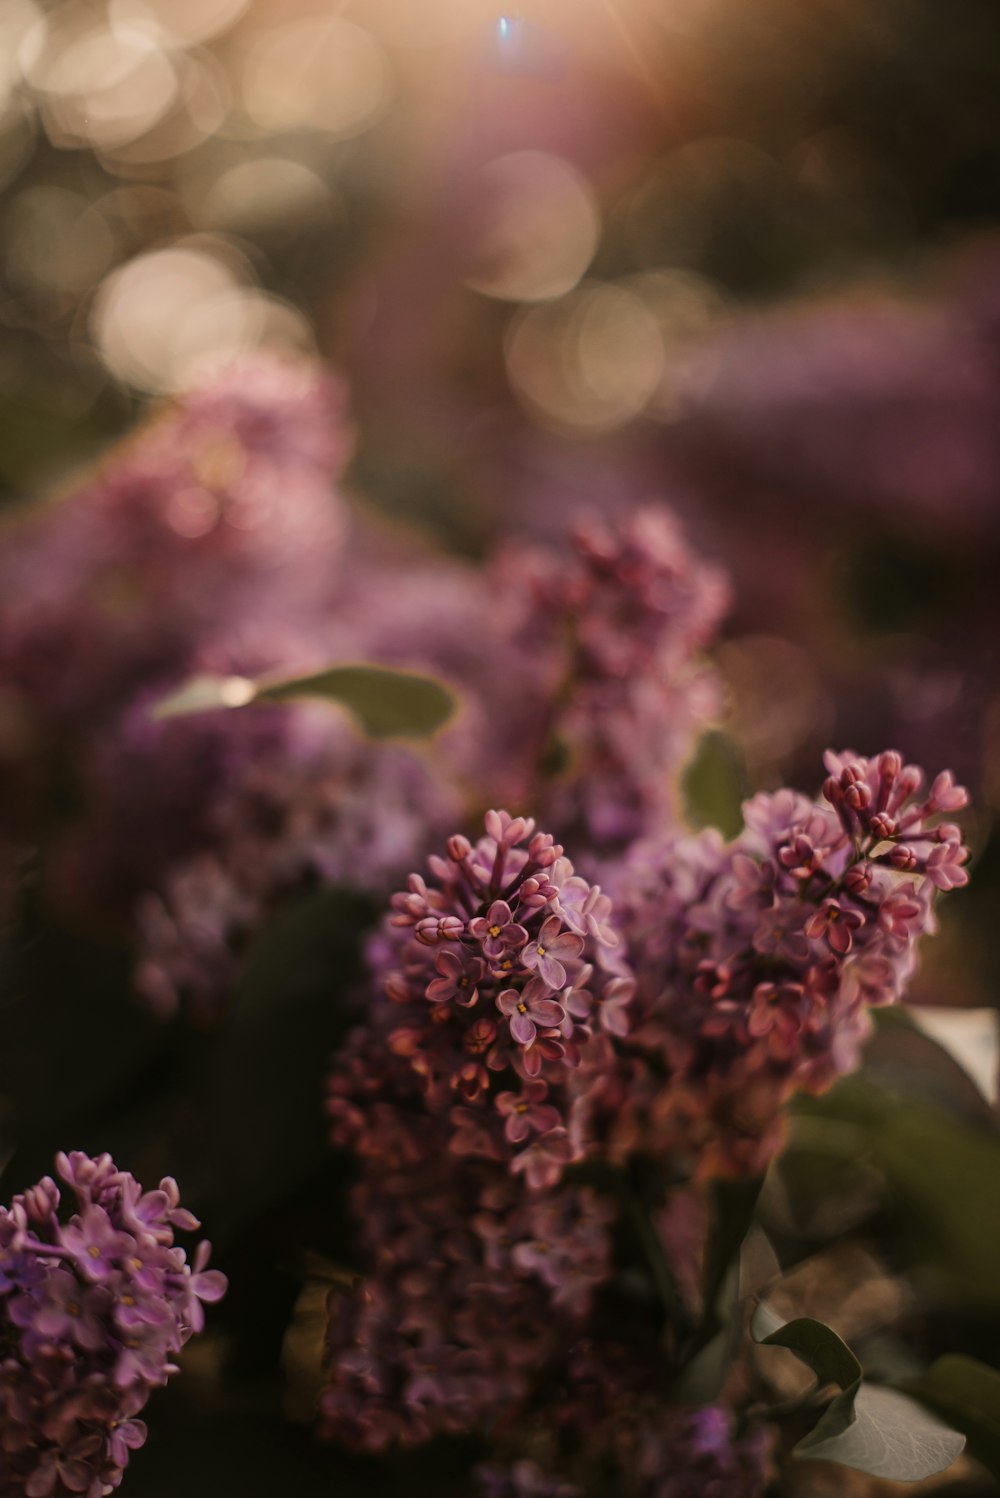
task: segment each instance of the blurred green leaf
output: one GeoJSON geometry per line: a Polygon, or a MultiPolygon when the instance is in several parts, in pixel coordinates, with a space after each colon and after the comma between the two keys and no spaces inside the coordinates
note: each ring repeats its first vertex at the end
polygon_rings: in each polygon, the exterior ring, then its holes
{"type": "Polygon", "coordinates": [[[874,1033],[865,1048],[863,1068],[864,1075],[891,1093],[935,1104],[957,1117],[971,1122],[993,1124],[993,1111],[979,1087],[960,1063],[935,1039],[920,1028],[908,1010],[900,1005],[874,1011],[874,1033]]]}
{"type": "Polygon", "coordinates": [[[813,1431],[795,1446],[793,1453],[798,1458],[831,1460],[874,1476],[897,1481],[919,1481],[946,1470],[964,1450],[965,1438],[904,1394],[884,1386],[861,1384],[851,1398],[849,1415],[846,1404],[849,1391],[835,1399],[813,1431]]]}
{"type": "Polygon", "coordinates": [[[1000,1276],[997,1272],[996,1245],[1000,1240],[1000,1134],[990,1121],[978,1126],[954,1117],[940,1108],[889,1090],[862,1073],[844,1080],[825,1097],[798,1104],[808,1122],[810,1135],[826,1130],[831,1151],[838,1148],[867,1157],[881,1174],[895,1209],[894,1216],[914,1270],[919,1270],[924,1290],[945,1304],[1000,1309],[1000,1276]]]}
{"type": "Polygon", "coordinates": [[[742,804],[750,791],[744,758],[735,740],[723,732],[713,730],[703,735],[699,741],[693,757],[683,771],[681,785],[687,820],[697,828],[710,826],[718,828],[727,837],[737,836],[743,825],[742,804]]]}
{"type": "Polygon", "coordinates": [[[813,1430],[796,1445],[792,1454],[799,1458],[829,1460],[875,1476],[898,1481],[920,1481],[948,1468],[964,1448],[966,1438],[900,1391],[864,1382],[860,1362],[835,1331],[820,1321],[806,1317],[784,1322],[762,1301],[751,1322],[751,1335],[759,1344],[788,1348],[815,1372],[820,1385],[835,1384],[842,1390],[831,1402],[813,1430]]]}
{"type": "Polygon", "coordinates": [[[214,710],[241,708],[260,701],[280,702],[313,699],[333,701],[350,712],[369,738],[430,736],[448,721],[455,709],[455,699],[450,690],[434,678],[417,673],[367,664],[334,667],[299,677],[254,680],[239,676],[196,676],[160,701],[153,709],[153,717],[163,719],[214,710]]]}
{"type": "Polygon", "coordinates": [[[950,1422],[966,1436],[971,1454],[1000,1480],[1000,1372],[972,1358],[961,1355],[947,1355],[937,1360],[926,1373],[901,1385],[904,1391],[950,1422]]]}
{"type": "Polygon", "coordinates": [[[258,685],[257,697],[261,700],[280,701],[305,698],[328,698],[348,708],[370,737],[411,736],[428,736],[444,725],[454,712],[455,701],[450,691],[439,681],[425,675],[370,665],[338,667],[295,679],[258,685]]]}
{"type": "Polygon", "coordinates": [[[861,1364],[837,1333],[828,1326],[814,1318],[802,1317],[783,1323],[765,1302],[760,1302],[751,1321],[751,1335],[758,1344],[786,1348],[807,1364],[816,1375],[821,1386],[832,1383],[845,1391],[857,1386],[862,1378],[861,1364]]]}

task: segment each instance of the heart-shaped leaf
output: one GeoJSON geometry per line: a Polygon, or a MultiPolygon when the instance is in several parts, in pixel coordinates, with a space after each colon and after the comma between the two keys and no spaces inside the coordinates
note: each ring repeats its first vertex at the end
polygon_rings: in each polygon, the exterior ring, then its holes
{"type": "Polygon", "coordinates": [[[903,1393],[885,1386],[861,1384],[852,1397],[850,1421],[845,1424],[844,1394],[836,1398],[812,1432],[797,1444],[792,1454],[799,1458],[831,1460],[874,1476],[897,1481],[919,1481],[946,1470],[965,1448],[965,1437],[903,1393]]]}
{"type": "Polygon", "coordinates": [[[454,695],[439,681],[423,674],[368,664],[335,666],[303,676],[254,680],[240,676],[196,676],[160,701],[153,709],[153,717],[163,719],[212,710],[242,708],[261,701],[331,700],[349,711],[369,738],[429,736],[446,723],[455,709],[454,695]]]}
{"type": "Polygon", "coordinates": [[[811,1433],[798,1443],[792,1453],[799,1458],[831,1460],[874,1476],[900,1481],[920,1481],[948,1468],[964,1448],[966,1438],[899,1390],[863,1382],[861,1365],[842,1339],[828,1326],[812,1318],[798,1318],[785,1323],[763,1302],[755,1311],[750,1333],[760,1344],[786,1347],[813,1369],[821,1385],[833,1383],[841,1388],[811,1433]]]}

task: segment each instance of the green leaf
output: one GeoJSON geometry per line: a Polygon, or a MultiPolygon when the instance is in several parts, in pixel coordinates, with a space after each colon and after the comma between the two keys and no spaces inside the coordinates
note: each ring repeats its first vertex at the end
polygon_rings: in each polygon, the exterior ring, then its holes
{"type": "Polygon", "coordinates": [[[964,1448],[966,1438],[899,1390],[865,1383],[859,1361],[833,1329],[812,1318],[797,1318],[784,1324],[763,1302],[755,1311],[750,1333],[759,1344],[786,1347],[814,1370],[821,1385],[835,1383],[842,1391],[829,1405],[814,1429],[793,1448],[794,1457],[830,1460],[874,1476],[899,1481],[920,1481],[948,1468],[964,1448]]]}
{"type": "Polygon", "coordinates": [[[260,700],[280,701],[305,698],[328,698],[349,709],[370,737],[377,738],[396,736],[428,736],[444,725],[454,712],[455,701],[449,690],[436,679],[416,673],[370,665],[337,667],[291,680],[259,684],[257,695],[260,700]]]}
{"type": "Polygon", "coordinates": [[[967,1437],[971,1454],[1000,1480],[1000,1372],[972,1358],[961,1355],[947,1355],[937,1360],[928,1371],[918,1378],[907,1380],[899,1386],[918,1401],[946,1419],[967,1437]]]}
{"type": "Polygon", "coordinates": [[[727,734],[714,730],[703,735],[699,741],[693,757],[684,769],[681,782],[687,819],[697,828],[709,826],[717,827],[728,837],[735,836],[743,827],[742,804],[749,793],[749,784],[744,758],[735,740],[727,734]]]}
{"type": "Polygon", "coordinates": [[[830,1460],[874,1476],[897,1481],[919,1481],[946,1470],[963,1451],[966,1438],[901,1392],[883,1386],[862,1384],[853,1395],[848,1418],[844,1394],[835,1399],[812,1432],[796,1445],[792,1454],[798,1458],[830,1460]]]}
{"type": "Polygon", "coordinates": [[[861,1364],[841,1338],[828,1326],[814,1318],[802,1317],[783,1323],[765,1303],[761,1302],[754,1314],[751,1324],[751,1335],[758,1344],[784,1347],[791,1351],[811,1368],[818,1378],[820,1385],[835,1384],[844,1392],[859,1384],[862,1376],[861,1364]]]}
{"type": "Polygon", "coordinates": [[[797,1105],[815,1131],[819,1119],[832,1145],[843,1130],[842,1148],[868,1160],[881,1173],[892,1202],[894,1220],[915,1273],[920,1274],[922,1289],[940,1304],[996,1310],[1000,1305],[1000,1280],[996,1268],[996,1244],[1000,1239],[1000,1136],[992,1122],[976,1125],[873,1083],[863,1073],[844,1080],[824,1098],[797,1105]]]}
{"type": "Polygon", "coordinates": [[[437,679],[418,673],[368,664],[336,666],[299,677],[252,679],[240,676],[196,676],[160,701],[151,712],[156,720],[209,711],[243,708],[260,701],[330,700],[349,711],[369,738],[430,736],[447,722],[455,710],[454,694],[437,679]]]}
{"type": "Polygon", "coordinates": [[[902,1098],[920,1098],[922,1102],[934,1104],[957,1117],[973,1123],[992,1123],[993,1115],[988,1101],[968,1073],[940,1042],[921,1029],[904,1006],[873,1010],[874,1033],[864,1049],[864,1075],[888,1091],[902,1098]]]}

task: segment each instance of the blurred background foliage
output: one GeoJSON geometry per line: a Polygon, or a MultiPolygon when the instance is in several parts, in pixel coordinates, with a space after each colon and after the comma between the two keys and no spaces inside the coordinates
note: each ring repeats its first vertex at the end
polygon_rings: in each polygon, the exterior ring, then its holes
{"type": "MultiPolygon", "coordinates": [[[[696,544],[732,572],[735,603],[718,656],[731,691],[727,731],[707,741],[685,780],[692,821],[733,828],[744,793],[786,781],[812,788],[818,751],[829,741],[869,752],[889,741],[928,765],[950,764],[972,788],[976,815],[972,888],[951,906],[916,986],[919,1002],[989,1011],[956,1065],[918,1025],[888,1016],[859,1076],[797,1112],[790,1149],[766,1190],[762,1219],[782,1265],[797,1266],[799,1302],[852,1336],[864,1362],[893,1371],[955,1351],[1000,1363],[1000,1164],[993,1015],[1000,957],[994,934],[1000,858],[992,830],[1000,795],[997,562],[1000,522],[1000,10],[992,0],[536,0],[499,13],[484,0],[64,0],[0,0],[0,494],[10,513],[56,487],[131,425],[147,400],[179,390],[205,362],[264,347],[316,351],[346,376],[357,442],[348,485],[358,503],[457,552],[477,557],[501,531],[555,532],[580,510],[616,511],[655,494],[678,508],[696,544]]],[[[152,1408],[152,1444],[126,1478],[132,1494],[351,1490],[458,1489],[466,1453],[431,1451],[397,1466],[345,1460],[311,1444],[307,1417],[321,1287],[343,1253],[335,1229],[343,1185],[316,1102],[342,1020],[328,1001],[331,968],[348,984],[367,911],[324,893],[286,910],[251,951],[239,1003],[211,1042],[139,1010],[128,990],[129,956],[99,932],[60,929],[31,908],[4,959],[4,1046],[20,1063],[3,1081],[4,1118],[17,1124],[12,1190],[44,1173],[56,1148],[110,1149],[150,1176],[170,1170],[205,1212],[233,1287],[186,1376],[152,1408]]],[[[796,1494],[894,1489],[803,1467],[796,1494]]],[[[992,1491],[976,1473],[956,1479],[963,1492],[992,1491]]]]}

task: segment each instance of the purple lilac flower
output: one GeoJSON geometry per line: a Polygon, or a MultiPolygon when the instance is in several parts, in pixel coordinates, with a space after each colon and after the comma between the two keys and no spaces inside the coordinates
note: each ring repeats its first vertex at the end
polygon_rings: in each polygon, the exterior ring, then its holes
{"type": "Polygon", "coordinates": [[[526,1459],[515,1462],[508,1469],[484,1463],[476,1468],[475,1476],[482,1498],[580,1498],[580,1489],[558,1477],[546,1474],[535,1462],[526,1459]]]}
{"type": "Polygon", "coordinates": [[[81,487],[10,528],[0,576],[0,674],[37,731],[48,719],[57,725],[124,701],[151,676],[184,662],[194,641],[261,616],[262,607],[283,620],[308,618],[327,595],[344,531],[343,511],[330,490],[349,453],[342,391],[320,370],[262,358],[207,383],[161,411],[127,444],[114,450],[81,487]]]}
{"type": "Polygon", "coordinates": [[[538,1373],[579,1330],[595,1289],[609,1271],[608,1217],[582,1187],[560,1187],[543,1223],[534,1204],[508,1175],[503,1161],[456,1157],[443,1148],[440,1122],[383,1102],[377,1120],[369,1119],[365,1171],[351,1201],[366,1261],[366,1276],[357,1292],[331,1294],[326,1386],[320,1402],[324,1434],[356,1448],[375,1452],[395,1443],[414,1445],[442,1433],[466,1433],[490,1426],[529,1397],[538,1373]],[[544,1231],[551,1253],[543,1257],[539,1242],[544,1231]]]}
{"type": "Polygon", "coordinates": [[[639,1436],[636,1466],[642,1485],[641,1492],[649,1498],[761,1498],[768,1486],[771,1474],[770,1454],[774,1435],[765,1425],[753,1425],[740,1437],[734,1433],[732,1412],[717,1404],[694,1409],[676,1409],[666,1412],[639,1436]]]}
{"type": "Polygon", "coordinates": [[[564,930],[561,917],[554,914],[545,921],[538,933],[536,940],[529,943],[520,954],[520,961],[525,968],[537,970],[540,980],[548,989],[560,989],[567,984],[566,970],[560,958],[571,960],[579,956],[585,944],[580,936],[564,930]]]}
{"type": "Polygon", "coordinates": [[[157,884],[165,867],[205,849],[205,821],[236,763],[252,762],[264,745],[294,740],[289,711],[228,716],[228,721],[151,724],[148,711],[154,699],[199,670],[244,673],[316,665],[316,643],[326,632],[345,532],[345,511],[333,487],[351,445],[341,389],[317,367],[261,357],[160,408],[145,425],[65,494],[6,523],[0,553],[0,686],[7,732],[0,760],[0,793],[9,812],[4,836],[38,849],[46,895],[71,913],[126,919],[137,892],[157,884]],[[72,820],[50,815],[56,803],[73,805],[72,820]]]}
{"type": "Polygon", "coordinates": [[[554,905],[559,890],[549,873],[559,865],[562,882],[575,876],[560,847],[525,819],[490,811],[482,839],[450,838],[446,857],[431,857],[427,877],[414,874],[392,900],[392,918],[373,944],[373,963],[384,989],[339,1059],[330,1080],[329,1109],[335,1142],[354,1151],[362,1174],[352,1202],[367,1273],[358,1296],[337,1295],[330,1309],[328,1381],[322,1404],[326,1433],[365,1450],[487,1427],[529,1397],[539,1370],[575,1339],[611,1266],[609,1229],[618,1209],[562,1177],[581,1152],[566,1130],[567,1078],[593,1041],[589,1018],[600,1019],[607,991],[619,1005],[624,978],[600,968],[598,937],[568,932],[554,905]],[[577,997],[571,1002],[543,976],[547,945],[560,969],[547,971],[577,997]],[[522,961],[533,945],[535,965],[522,961]]]}
{"type": "Polygon", "coordinates": [[[496,1107],[499,1114],[506,1119],[504,1134],[511,1143],[521,1143],[533,1133],[544,1134],[560,1126],[561,1118],[558,1110],[545,1102],[548,1094],[548,1085],[539,1079],[526,1082],[520,1093],[508,1092],[497,1094],[496,1107]]]}
{"type": "Polygon", "coordinates": [[[469,933],[481,942],[483,954],[487,960],[500,962],[509,951],[515,951],[525,946],[528,936],[526,928],[514,921],[511,909],[506,901],[499,900],[492,903],[484,917],[478,917],[469,923],[469,933]]]}
{"type": "MultiPolygon", "coordinates": [[[[547,996],[551,991],[543,977],[529,981],[522,991],[511,988],[503,990],[497,997],[496,1004],[501,1014],[508,1019],[511,1039],[528,1049],[533,1045],[540,1030],[557,1030],[566,1017],[566,1012],[560,1004],[547,996]]],[[[565,973],[561,966],[553,961],[553,965],[562,976],[561,982],[565,982],[565,973]]],[[[552,986],[558,986],[558,980],[552,986]]]]}
{"type": "MultiPolygon", "coordinates": [[[[136,902],[134,918],[140,947],[135,986],[158,1013],[168,1014],[183,1006],[199,1020],[212,1021],[223,1011],[241,972],[241,953],[248,939],[283,900],[316,883],[347,885],[382,897],[427,843],[456,814],[457,796],[437,771],[404,745],[368,743],[347,723],[323,708],[322,734],[286,739],[285,752],[269,752],[235,766],[229,784],[217,795],[203,831],[203,849],[175,862],[136,902]]],[[[447,969],[434,974],[444,981],[447,969]]]]}
{"type": "Polygon", "coordinates": [[[531,1166],[511,1164],[535,1184],[573,1156],[565,1136],[564,1082],[590,1041],[592,1023],[601,1023],[606,995],[613,1001],[608,1023],[620,1033],[625,1023],[621,985],[628,973],[610,973],[596,962],[599,954],[616,946],[618,938],[608,925],[610,901],[573,873],[573,866],[550,836],[535,831],[534,821],[495,811],[486,816],[486,835],[475,844],[460,835],[449,839],[446,856],[429,859],[429,879],[412,874],[406,889],[394,895],[382,976],[396,1019],[387,1041],[420,1077],[430,1111],[446,1116],[459,1091],[467,1104],[488,1111],[482,1123],[475,1125],[466,1107],[455,1112],[456,1149],[493,1154],[489,1140],[526,1144],[528,1133],[511,1134],[509,1124],[518,1095],[537,1100],[536,1080],[547,1086],[545,1116],[561,1141],[555,1149],[529,1144],[531,1166]],[[557,902],[572,888],[585,935],[569,929],[557,902]],[[498,1113],[497,1093],[506,1097],[498,1113]]]}
{"type": "MultiPolygon", "coordinates": [[[[918,939],[933,927],[932,902],[937,891],[966,883],[968,854],[957,825],[941,818],[967,804],[967,793],[945,773],[923,792],[924,774],[892,751],[867,760],[850,752],[828,755],[823,799],[815,802],[789,790],[755,796],[745,807],[746,829],[728,846],[712,833],[639,845],[615,876],[615,899],[638,979],[630,993],[630,1057],[591,1048],[572,1084],[571,1137],[602,1130],[613,1158],[625,1160],[634,1150],[670,1158],[697,1176],[759,1172],[780,1144],[782,1106],[793,1089],[821,1091],[854,1065],[869,1026],[867,1008],[898,999],[914,968],[918,939]]],[[[614,951],[603,958],[613,968],[614,951]]]]}
{"type": "Polygon", "coordinates": [[[227,1289],[224,1275],[207,1268],[209,1244],[199,1243],[193,1266],[174,1242],[174,1228],[199,1225],[179,1204],[176,1185],[169,1177],[150,1193],[105,1155],[94,1158],[77,1152],[57,1157],[58,1174],[75,1196],[77,1210],[64,1222],[57,1216],[62,1192],[48,1176],[0,1211],[0,1498],[68,1498],[73,1493],[95,1498],[118,1487],[131,1452],[145,1443],[146,1427],[137,1417],[154,1388],[176,1371],[174,1359],[188,1338],[203,1326],[202,1302],[217,1302],[227,1289]]]}
{"type": "MultiPolygon", "coordinates": [[[[699,652],[713,637],[728,599],[722,574],[699,561],[687,546],[674,516],[664,507],[648,506],[611,528],[596,522],[579,527],[568,555],[526,547],[502,552],[495,565],[495,651],[504,661],[509,700],[493,719],[511,726],[509,738],[501,733],[503,761],[496,770],[511,799],[531,805],[545,823],[561,832],[585,830],[587,845],[597,851],[621,850],[634,837],[664,831],[677,823],[677,772],[689,757],[698,732],[720,715],[722,690],[716,674],[699,659],[699,652]],[[564,771],[551,769],[561,758],[564,771]]],[[[571,916],[575,892],[570,891],[561,912],[573,932],[605,919],[596,905],[571,916]]]]}

